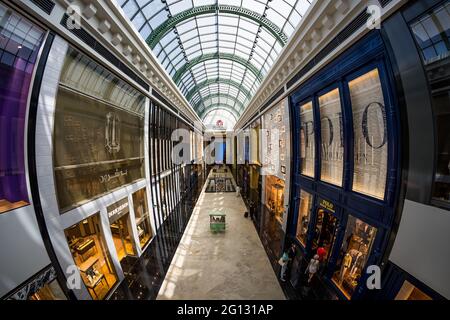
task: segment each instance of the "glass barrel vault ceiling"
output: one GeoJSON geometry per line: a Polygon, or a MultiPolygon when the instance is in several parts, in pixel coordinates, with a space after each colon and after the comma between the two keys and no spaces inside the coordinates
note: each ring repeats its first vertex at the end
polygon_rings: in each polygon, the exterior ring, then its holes
{"type": "Polygon", "coordinates": [[[208,126],[216,123],[212,121],[222,120],[226,127],[232,127],[243,111],[289,38],[307,10],[313,0],[115,0],[134,24],[172,78],[195,110],[208,126]]]}

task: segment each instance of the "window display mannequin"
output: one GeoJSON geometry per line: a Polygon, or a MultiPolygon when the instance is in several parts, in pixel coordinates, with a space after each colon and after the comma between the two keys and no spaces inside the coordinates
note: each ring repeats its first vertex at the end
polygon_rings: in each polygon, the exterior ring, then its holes
{"type": "Polygon", "coordinates": [[[346,275],[352,264],[353,259],[349,253],[348,253],[344,256],[340,272],[339,284],[342,285],[344,279],[346,275]]]}
{"type": "Polygon", "coordinates": [[[352,276],[356,274],[357,272],[357,270],[361,270],[364,263],[365,257],[365,255],[361,252],[359,252],[354,260],[353,265],[352,263],[352,268],[350,272],[350,273],[352,276]]]}
{"type": "Polygon", "coordinates": [[[320,257],[316,254],[310,261],[306,269],[306,272],[304,273],[308,273],[308,284],[309,284],[314,276],[317,272],[319,268],[320,263],[319,258],[320,257]]]}

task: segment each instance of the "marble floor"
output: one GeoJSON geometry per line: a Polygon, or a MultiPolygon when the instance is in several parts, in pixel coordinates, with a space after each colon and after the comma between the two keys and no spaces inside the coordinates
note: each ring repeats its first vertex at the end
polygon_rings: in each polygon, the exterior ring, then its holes
{"type": "Polygon", "coordinates": [[[158,294],[157,300],[170,300],[174,299],[185,300],[189,299],[216,300],[222,299],[227,300],[284,300],[285,297],[251,220],[244,218],[245,206],[241,197],[236,197],[236,193],[207,193],[203,191],[199,199],[158,294]],[[212,234],[209,230],[209,212],[214,210],[226,213],[227,217],[227,229],[225,233],[212,234]]]}

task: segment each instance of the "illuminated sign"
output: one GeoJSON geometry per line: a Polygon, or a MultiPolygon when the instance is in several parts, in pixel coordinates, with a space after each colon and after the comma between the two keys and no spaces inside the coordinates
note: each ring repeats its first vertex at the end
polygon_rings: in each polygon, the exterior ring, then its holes
{"type": "Polygon", "coordinates": [[[319,206],[333,213],[335,213],[335,208],[334,204],[324,199],[319,198],[319,206]]]}

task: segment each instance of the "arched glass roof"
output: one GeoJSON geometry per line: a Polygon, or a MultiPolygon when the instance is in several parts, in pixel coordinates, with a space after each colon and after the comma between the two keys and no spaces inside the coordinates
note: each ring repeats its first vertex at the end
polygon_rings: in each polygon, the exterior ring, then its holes
{"type": "Polygon", "coordinates": [[[205,122],[212,119],[210,110],[214,109],[216,115],[221,112],[220,106],[234,117],[239,117],[256,91],[285,44],[306,12],[313,0],[116,0],[133,23],[196,111],[205,122]]]}

